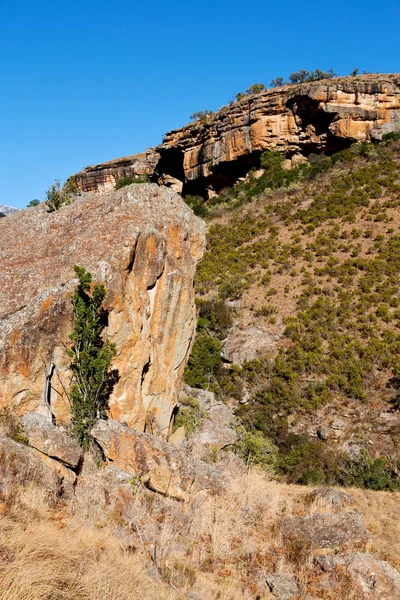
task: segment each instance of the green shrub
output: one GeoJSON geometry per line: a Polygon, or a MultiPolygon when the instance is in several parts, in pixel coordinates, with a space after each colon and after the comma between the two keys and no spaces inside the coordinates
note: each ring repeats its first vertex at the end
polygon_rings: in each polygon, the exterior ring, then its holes
{"type": "Polygon", "coordinates": [[[46,190],[46,198],[45,203],[50,213],[60,209],[62,206],[70,204],[75,200],[78,190],[76,182],[74,177],[71,177],[62,188],[60,180],[56,180],[55,183],[46,190]]]}
{"type": "Polygon", "coordinates": [[[284,85],[285,85],[285,81],[283,77],[278,77],[270,81],[270,86],[274,88],[276,87],[280,87],[284,85]]]}
{"type": "Polygon", "coordinates": [[[187,396],[180,400],[181,405],[179,408],[174,420],[173,431],[176,431],[179,427],[183,426],[185,430],[185,434],[187,439],[198,430],[202,419],[210,417],[207,412],[201,409],[200,404],[197,400],[189,396],[187,396]]]}
{"type": "Polygon", "coordinates": [[[82,447],[88,448],[91,440],[90,432],[97,419],[106,417],[109,397],[118,376],[116,371],[110,371],[111,362],[116,353],[116,346],[107,340],[103,340],[102,335],[105,325],[105,311],[101,308],[106,295],[105,285],[101,284],[92,285],[92,275],[81,267],[75,265],[74,270],[78,278],[78,285],[72,296],[72,300],[74,320],[73,330],[70,336],[73,344],[68,353],[72,360],[71,367],[73,378],[73,384],[70,392],[71,408],[73,420],[73,428],[82,447]]]}
{"type": "Polygon", "coordinates": [[[205,389],[214,389],[219,371],[222,365],[221,350],[222,346],[220,340],[202,331],[196,338],[185,371],[185,382],[190,386],[205,389]]]}
{"type": "Polygon", "coordinates": [[[235,446],[234,451],[248,464],[258,465],[271,472],[274,472],[276,466],[278,454],[278,449],[268,438],[264,437],[262,433],[258,431],[253,432],[247,431],[240,432],[241,433],[239,442],[235,446]]]}
{"type": "Polygon", "coordinates": [[[198,111],[190,115],[190,119],[195,121],[199,121],[202,125],[206,124],[214,114],[213,111],[208,110],[204,110],[202,111],[198,111]]]}
{"type": "Polygon", "coordinates": [[[146,174],[142,174],[134,177],[129,176],[125,176],[119,179],[116,183],[115,189],[118,190],[126,186],[133,184],[137,184],[150,183],[151,181],[150,177],[146,174]]]}
{"type": "Polygon", "coordinates": [[[390,463],[389,459],[383,456],[373,459],[366,450],[362,450],[358,456],[347,461],[343,467],[340,480],[341,485],[352,486],[369,489],[388,491],[395,491],[400,489],[400,478],[397,470],[390,463]]]}
{"type": "Polygon", "coordinates": [[[207,208],[206,203],[203,197],[199,196],[185,195],[183,199],[192,209],[195,214],[196,215],[203,218],[207,216],[208,212],[207,208]]]}
{"type": "Polygon", "coordinates": [[[236,95],[236,99],[239,101],[247,96],[260,93],[266,89],[264,84],[260,83],[257,83],[250,85],[248,89],[245,90],[245,92],[240,92],[236,95]]]}
{"type": "Polygon", "coordinates": [[[382,137],[382,141],[384,142],[388,142],[395,141],[400,139],[400,132],[389,132],[391,133],[384,134],[382,137]]]}

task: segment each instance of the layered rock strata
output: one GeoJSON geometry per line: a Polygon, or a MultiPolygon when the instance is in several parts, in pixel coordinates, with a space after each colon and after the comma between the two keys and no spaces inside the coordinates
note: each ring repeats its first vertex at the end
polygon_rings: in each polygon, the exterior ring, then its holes
{"type": "Polygon", "coordinates": [[[75,176],[79,190],[101,192],[114,186],[117,180],[127,175],[134,177],[145,173],[162,184],[173,186],[178,192],[206,194],[217,191],[232,184],[252,167],[258,164],[260,154],[266,149],[281,151],[294,164],[305,159],[311,153],[333,153],[357,141],[380,140],[385,133],[400,131],[400,75],[375,74],[341,78],[286,86],[247,96],[238,102],[233,102],[216,113],[204,122],[196,121],[182,128],[167,133],[162,144],[143,153],[86,168],[75,176]]]}
{"type": "Polygon", "coordinates": [[[2,286],[0,300],[0,406],[8,405],[21,415],[33,410],[49,418],[53,414],[58,422],[68,420],[70,411],[68,397],[71,380],[67,351],[72,324],[71,294],[77,283],[73,269],[76,263],[92,273],[94,281],[105,283],[107,289],[106,308],[109,320],[104,334],[116,344],[117,354],[112,367],[118,371],[118,379],[110,399],[110,416],[132,427],[163,435],[167,433],[172,413],[182,381],[183,373],[195,328],[196,314],[194,302],[193,280],[196,264],[202,255],[205,241],[203,224],[173,191],[153,184],[131,186],[101,195],[84,194],[73,203],[54,213],[47,213],[43,206],[11,215],[0,222],[0,278],[2,286]]]}

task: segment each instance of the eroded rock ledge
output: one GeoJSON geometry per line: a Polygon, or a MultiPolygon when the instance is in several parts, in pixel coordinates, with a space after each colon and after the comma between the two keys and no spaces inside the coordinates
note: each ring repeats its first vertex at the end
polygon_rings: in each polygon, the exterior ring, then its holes
{"type": "Polygon", "coordinates": [[[1,283],[0,314],[0,406],[9,405],[20,415],[33,411],[49,416],[51,411],[58,422],[69,420],[68,391],[70,384],[69,360],[66,353],[72,322],[70,295],[77,283],[73,269],[75,263],[91,271],[94,281],[106,283],[107,293],[108,326],[105,333],[117,346],[118,354],[112,365],[120,375],[110,400],[110,417],[137,429],[163,435],[167,433],[173,408],[179,392],[196,322],[193,285],[196,264],[202,255],[205,241],[203,224],[174,191],[152,184],[128,186],[119,191],[100,195],[84,194],[73,203],[54,213],[47,213],[43,206],[11,215],[0,222],[0,279],[1,283]],[[46,377],[51,377],[51,386],[46,386],[46,377]]]}
{"type": "Polygon", "coordinates": [[[334,153],[356,141],[380,140],[384,134],[400,130],[400,74],[381,75],[377,74],[341,78],[281,87],[246,97],[221,109],[202,126],[198,121],[166,134],[162,144],[143,153],[88,167],[74,176],[79,190],[101,192],[114,188],[117,180],[125,176],[133,177],[145,174],[158,182],[171,187],[179,192],[207,194],[231,185],[252,167],[258,164],[259,156],[265,149],[278,150],[294,163],[315,152],[334,153]]]}

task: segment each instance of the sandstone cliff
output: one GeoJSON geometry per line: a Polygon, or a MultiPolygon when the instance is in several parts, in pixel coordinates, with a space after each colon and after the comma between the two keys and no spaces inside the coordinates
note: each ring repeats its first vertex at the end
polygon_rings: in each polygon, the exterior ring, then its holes
{"type": "Polygon", "coordinates": [[[118,354],[112,366],[120,373],[110,401],[110,416],[132,427],[157,433],[166,433],[179,389],[195,326],[193,280],[196,264],[202,255],[204,246],[203,224],[173,191],[150,184],[129,186],[117,192],[109,192],[102,195],[84,194],[72,204],[50,214],[42,206],[12,215],[0,221],[0,278],[2,286],[0,302],[0,405],[12,405],[20,415],[32,410],[49,415],[49,408],[59,422],[68,419],[69,411],[67,393],[70,383],[69,361],[66,353],[72,322],[70,295],[76,284],[72,265],[79,264],[92,272],[94,280],[105,283],[107,290],[108,325],[105,333],[117,344],[118,354]]]}
{"type": "Polygon", "coordinates": [[[186,193],[201,193],[214,192],[232,184],[253,166],[257,165],[261,152],[266,149],[278,150],[294,163],[301,161],[309,154],[315,152],[331,153],[348,146],[353,142],[380,139],[386,133],[400,130],[400,75],[380,75],[376,74],[320,81],[295,85],[290,85],[248,96],[223,108],[202,124],[198,121],[166,134],[161,145],[138,155],[122,158],[84,169],[75,176],[78,187],[81,191],[102,191],[114,188],[116,181],[126,175],[134,177],[145,173],[154,180],[186,193]]]}

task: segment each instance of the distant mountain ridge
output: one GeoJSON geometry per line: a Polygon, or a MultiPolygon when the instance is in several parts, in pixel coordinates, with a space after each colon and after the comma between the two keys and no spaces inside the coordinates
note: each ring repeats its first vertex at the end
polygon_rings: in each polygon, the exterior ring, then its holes
{"type": "Polygon", "coordinates": [[[18,211],[19,209],[0,204],[0,218],[3,217],[7,216],[7,215],[12,213],[18,211]]]}

